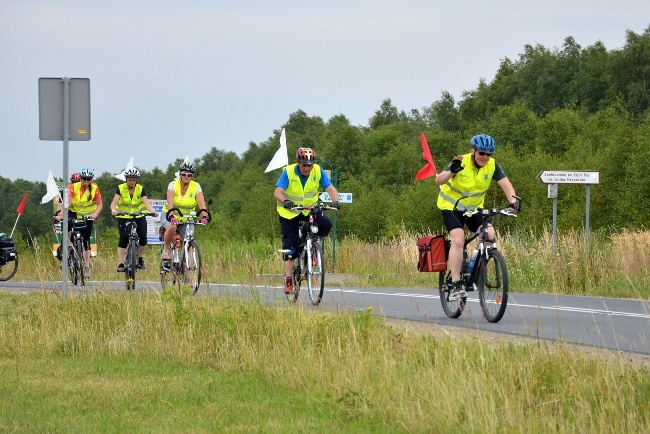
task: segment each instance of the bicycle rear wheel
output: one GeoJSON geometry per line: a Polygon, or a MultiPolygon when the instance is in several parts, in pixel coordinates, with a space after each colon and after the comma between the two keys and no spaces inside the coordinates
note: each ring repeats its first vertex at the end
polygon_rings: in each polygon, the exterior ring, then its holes
{"type": "Polygon", "coordinates": [[[325,276],[324,272],[323,253],[321,243],[317,241],[314,241],[311,246],[310,263],[307,264],[307,287],[310,300],[313,305],[317,305],[321,302],[324,289],[325,276]]]}
{"type": "Polygon", "coordinates": [[[190,241],[187,247],[187,257],[182,259],[181,262],[184,267],[184,281],[190,288],[193,295],[196,294],[200,286],[202,274],[202,265],[201,252],[198,244],[194,241],[190,241]]]}
{"type": "Polygon", "coordinates": [[[303,258],[302,254],[298,259],[294,260],[294,264],[292,272],[293,284],[293,291],[288,293],[285,292],[285,296],[289,302],[295,303],[297,301],[300,291],[300,287],[302,279],[300,263],[303,258]]]}
{"type": "Polygon", "coordinates": [[[478,282],[479,298],[485,319],[493,324],[500,321],[504,314],[507,306],[509,285],[509,278],[505,259],[501,253],[495,249],[489,249],[487,252],[487,259],[482,257],[479,266],[479,277],[478,282]]]}
{"type": "Polygon", "coordinates": [[[162,290],[171,289],[176,285],[180,290],[180,280],[179,280],[175,269],[177,265],[172,263],[170,260],[161,260],[160,265],[160,274],[161,286],[162,290]]]}
{"type": "Polygon", "coordinates": [[[439,291],[441,304],[444,312],[448,317],[454,319],[460,317],[464,309],[466,302],[466,297],[463,297],[457,300],[449,300],[450,291],[452,287],[451,271],[439,272],[439,291]]]}
{"type": "Polygon", "coordinates": [[[18,256],[16,255],[13,261],[9,261],[2,265],[0,265],[0,281],[7,281],[14,277],[17,271],[18,267],[18,256]]]}
{"type": "Polygon", "coordinates": [[[138,261],[138,242],[133,242],[129,242],[126,253],[125,258],[125,270],[126,290],[135,290],[136,272],[138,261]]]}

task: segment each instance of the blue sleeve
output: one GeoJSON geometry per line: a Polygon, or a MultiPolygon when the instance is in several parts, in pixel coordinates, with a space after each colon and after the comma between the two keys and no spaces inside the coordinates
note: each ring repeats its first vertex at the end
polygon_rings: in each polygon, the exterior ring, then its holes
{"type": "Polygon", "coordinates": [[[280,175],[275,185],[277,187],[281,188],[285,191],[288,187],[289,183],[287,172],[285,167],[280,175]]]}
{"type": "Polygon", "coordinates": [[[324,169],[320,167],[321,172],[320,183],[321,187],[325,189],[332,185],[332,184],[327,174],[324,169]]]}

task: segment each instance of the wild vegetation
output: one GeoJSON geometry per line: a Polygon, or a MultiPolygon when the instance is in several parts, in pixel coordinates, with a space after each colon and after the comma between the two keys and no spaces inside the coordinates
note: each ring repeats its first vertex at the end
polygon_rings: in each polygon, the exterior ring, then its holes
{"type": "MultiPolygon", "coordinates": [[[[628,30],[624,48],[608,51],[600,42],[584,48],[569,36],[559,50],[527,45],[516,61],[505,58],[491,83],[481,81],[476,89],[465,93],[458,103],[447,91],[428,107],[401,112],[387,98],[364,126],[352,126],[343,113],[326,121],[299,110],[289,115],[288,120],[264,143],[251,142],[241,156],[206,145],[207,152],[197,160],[197,179],[213,202],[214,223],[207,230],[213,240],[276,240],[278,233],[272,190],[279,172],[263,173],[278,148],[281,128],[285,128],[290,156],[301,146],[312,146],[322,158],[323,167],[334,170],[333,176],[340,191],[354,193],[353,203],[344,205],[336,221],[340,238],[352,236],[371,242],[398,236],[404,232],[440,231],[441,219],[435,204],[437,189],[432,178],[416,183],[415,174],[424,164],[418,134],[425,133],[438,168],[442,169],[455,153],[469,151],[469,138],[478,133],[489,133],[498,143],[496,158],[524,200],[524,211],[518,220],[506,223],[510,229],[538,235],[552,220],[552,201],[547,198],[547,188],[535,178],[543,170],[600,170],[600,184],[591,188],[590,226],[600,234],[645,228],[650,209],[650,183],[645,179],[650,167],[650,27],[640,35],[628,30]]],[[[24,193],[30,192],[27,208],[19,223],[20,235],[27,240],[49,233],[51,208],[39,203],[46,190],[44,183],[0,178],[0,227],[7,233],[15,221],[15,209],[24,193]]],[[[585,186],[559,186],[558,225],[560,232],[585,228],[585,186]]],[[[164,191],[181,161],[177,159],[166,168],[144,171],[141,180],[153,198],[164,198],[164,191]]],[[[113,174],[105,173],[95,179],[108,198],[118,184],[113,174]]],[[[117,226],[106,205],[98,223],[103,230],[117,226]]],[[[489,195],[489,206],[506,202],[497,186],[489,195]]]]}

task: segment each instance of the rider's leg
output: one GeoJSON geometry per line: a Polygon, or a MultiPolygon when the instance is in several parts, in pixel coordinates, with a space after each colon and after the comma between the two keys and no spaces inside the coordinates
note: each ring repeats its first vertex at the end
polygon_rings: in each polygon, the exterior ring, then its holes
{"type": "Polygon", "coordinates": [[[465,240],[464,231],[462,228],[457,228],[450,231],[449,234],[451,243],[449,251],[448,265],[451,272],[452,280],[454,282],[459,281],[461,277],[460,273],[462,265],[463,255],[463,248],[465,240]]]}

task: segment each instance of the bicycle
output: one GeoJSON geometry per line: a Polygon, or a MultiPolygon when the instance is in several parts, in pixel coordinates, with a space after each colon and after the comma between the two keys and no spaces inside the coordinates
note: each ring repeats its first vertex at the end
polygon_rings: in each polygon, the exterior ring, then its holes
{"type": "Polygon", "coordinates": [[[3,232],[0,236],[0,281],[7,281],[14,277],[18,269],[18,256],[16,251],[14,240],[10,237],[6,236],[3,232]]]}
{"type": "MultiPolygon", "coordinates": [[[[211,219],[211,213],[206,209],[201,209],[198,216],[196,212],[192,211],[183,223],[185,226],[185,234],[182,241],[178,232],[174,235],[174,239],[171,245],[170,260],[165,260],[161,258],[160,269],[162,290],[164,290],[176,285],[180,291],[181,282],[191,288],[193,295],[196,294],[200,286],[202,274],[202,262],[200,249],[194,238],[195,225],[201,225],[199,216],[201,212],[207,212],[208,223],[211,219]]],[[[176,212],[179,217],[184,217],[178,208],[172,208],[167,211],[166,217],[168,221],[172,216],[172,212],[176,212]]]]}
{"type": "MultiPolygon", "coordinates": [[[[461,278],[465,285],[466,291],[473,291],[478,290],[480,304],[485,318],[488,322],[495,323],[501,320],[506,310],[508,300],[509,282],[508,270],[504,256],[497,248],[496,239],[490,241],[488,233],[488,225],[494,217],[501,215],[516,217],[509,207],[499,209],[477,209],[464,212],[468,216],[479,213],[482,218],[482,225],[465,240],[463,248],[463,260],[461,270],[461,278]],[[479,238],[478,246],[472,256],[468,259],[467,247],[475,238],[479,238]]],[[[458,318],[463,312],[466,302],[467,295],[454,300],[450,295],[453,288],[451,272],[447,270],[439,273],[439,293],[443,310],[449,318],[458,318]]],[[[513,196],[520,209],[521,203],[521,197],[513,196]]],[[[456,209],[461,198],[455,203],[454,210],[456,209]]]]}
{"type": "MultiPolygon", "coordinates": [[[[300,287],[303,280],[307,281],[307,286],[309,298],[312,304],[316,306],[320,304],[324,292],[325,276],[323,250],[316,220],[316,215],[324,210],[331,210],[338,211],[335,207],[326,206],[319,202],[319,203],[313,206],[295,206],[291,209],[298,211],[309,210],[308,220],[299,228],[299,236],[298,249],[300,253],[298,257],[294,259],[294,263],[292,272],[293,284],[293,290],[289,293],[285,293],[287,300],[291,302],[296,302],[300,292],[300,287]]],[[[281,253],[289,253],[290,251],[284,250],[280,250],[281,253]]]]}
{"type": "MultiPolygon", "coordinates": [[[[85,277],[84,270],[85,266],[84,247],[82,230],[86,228],[88,220],[93,220],[87,217],[83,217],[79,219],[70,218],[68,228],[70,236],[68,239],[69,243],[68,258],[68,266],[71,282],[75,285],[85,286],[85,277]]],[[[54,230],[62,234],[62,222],[56,221],[54,224],[54,230]]]]}
{"type": "MultiPolygon", "coordinates": [[[[132,219],[126,223],[126,230],[129,235],[124,262],[124,270],[126,286],[126,290],[135,290],[136,272],[138,268],[139,256],[139,248],[140,244],[139,237],[137,233],[137,225],[134,219],[132,219]]],[[[152,216],[155,214],[148,212],[130,212],[118,211],[116,215],[130,216],[136,218],[146,216],[152,216]]]]}

